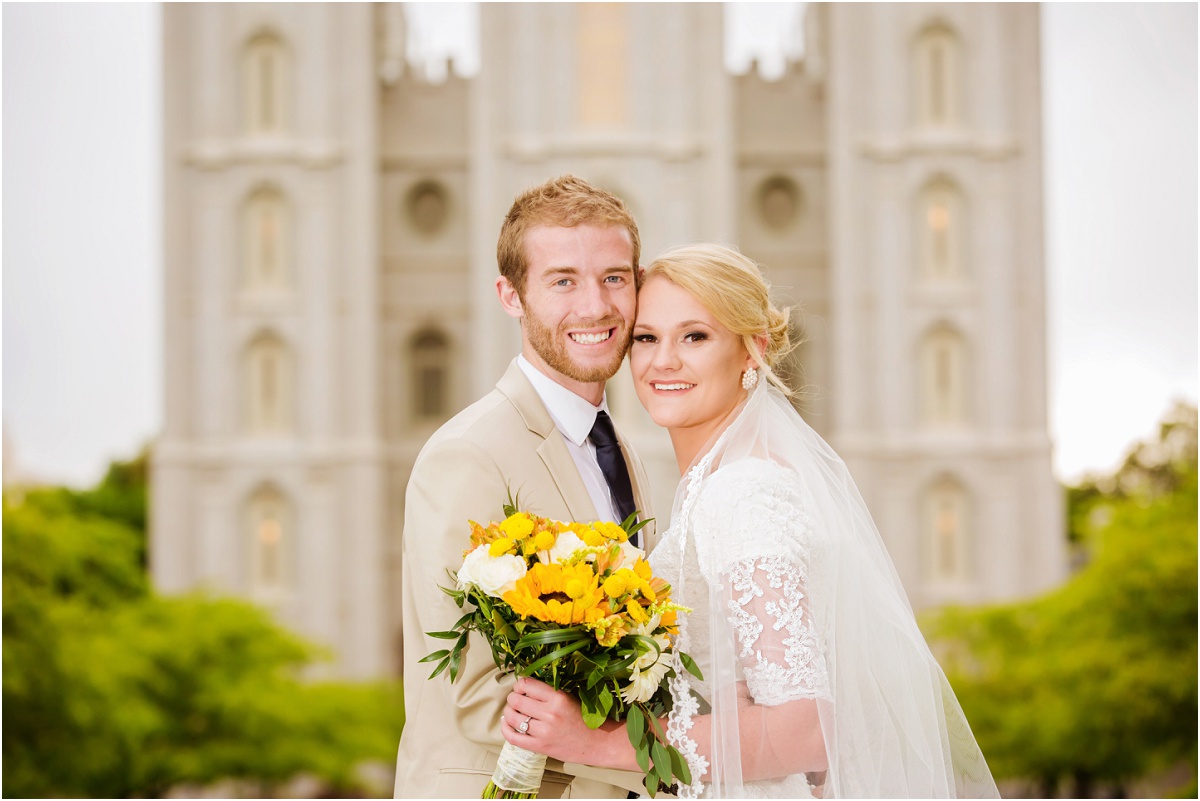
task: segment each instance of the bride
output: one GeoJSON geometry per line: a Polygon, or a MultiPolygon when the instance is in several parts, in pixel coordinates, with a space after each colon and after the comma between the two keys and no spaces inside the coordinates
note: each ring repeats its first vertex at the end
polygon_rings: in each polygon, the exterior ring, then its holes
{"type": "MultiPolygon", "coordinates": [[[[674,705],[663,729],[688,760],[693,783],[675,788],[682,797],[996,797],[996,787],[956,698],[921,634],[879,534],[843,462],[790,406],[787,388],[770,368],[789,350],[787,314],[773,307],[757,264],[725,246],[699,245],[670,250],[645,270],[630,358],[638,396],[656,423],[668,429],[682,477],[669,529],[649,559],[655,572],[673,584],[675,600],[694,610],[681,618],[677,647],[696,658],[705,680],[697,680],[677,664],[670,685],[674,705]]],[[[508,742],[566,761],[637,770],[634,753],[622,725],[610,722],[593,731],[583,724],[577,700],[532,679],[520,679],[509,697],[502,728],[508,742]]]]}

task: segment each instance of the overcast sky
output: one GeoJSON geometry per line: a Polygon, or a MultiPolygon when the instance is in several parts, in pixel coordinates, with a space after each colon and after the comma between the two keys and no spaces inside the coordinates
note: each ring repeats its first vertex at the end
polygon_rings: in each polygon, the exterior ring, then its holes
{"type": "MultiPolygon", "coordinates": [[[[159,8],[140,4],[18,5],[3,5],[3,419],[6,450],[23,474],[81,485],[96,481],[111,458],[128,458],[158,431],[162,416],[159,8]]],[[[1150,433],[1173,397],[1197,397],[1197,11],[1192,4],[1080,4],[1043,6],[1043,38],[1047,270],[1049,287],[1050,433],[1056,444],[1055,470],[1064,480],[1114,465],[1131,442],[1150,433]]],[[[791,4],[741,4],[728,16],[727,63],[740,72],[753,52],[778,69],[796,14],[791,4]]],[[[411,31],[414,55],[440,64],[446,52],[458,53],[465,72],[478,69],[472,4],[414,4],[419,14],[411,31]]]]}

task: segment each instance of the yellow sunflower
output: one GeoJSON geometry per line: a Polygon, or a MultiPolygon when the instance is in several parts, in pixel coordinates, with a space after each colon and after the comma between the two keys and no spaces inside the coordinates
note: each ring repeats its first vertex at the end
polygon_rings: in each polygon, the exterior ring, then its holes
{"type": "Polygon", "coordinates": [[[584,622],[588,615],[588,611],[598,606],[604,598],[604,593],[600,590],[598,579],[587,563],[572,565],[536,563],[516,584],[516,588],[505,594],[502,599],[519,615],[562,625],[574,625],[584,622]]]}

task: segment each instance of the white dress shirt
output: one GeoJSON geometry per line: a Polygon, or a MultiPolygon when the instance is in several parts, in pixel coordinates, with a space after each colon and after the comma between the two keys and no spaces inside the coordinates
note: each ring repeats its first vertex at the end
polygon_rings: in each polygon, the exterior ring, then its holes
{"type": "Polygon", "coordinates": [[[608,413],[606,395],[602,397],[600,405],[596,406],[551,379],[531,364],[522,354],[517,359],[518,366],[530,381],[549,413],[564,440],[596,509],[600,520],[619,522],[610,490],[596,459],[596,448],[589,438],[598,411],[602,410],[608,413]]]}

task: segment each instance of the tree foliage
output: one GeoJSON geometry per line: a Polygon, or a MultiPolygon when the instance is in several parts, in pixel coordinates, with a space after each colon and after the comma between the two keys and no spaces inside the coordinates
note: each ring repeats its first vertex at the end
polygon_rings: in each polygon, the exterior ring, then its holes
{"type": "Polygon", "coordinates": [[[1085,549],[1089,562],[1061,588],[1029,602],[974,609],[947,609],[929,622],[932,636],[984,752],[997,777],[1037,778],[1047,796],[1068,780],[1075,795],[1087,795],[1096,781],[1117,785],[1188,759],[1195,775],[1197,745],[1197,476],[1195,407],[1180,406],[1165,419],[1156,440],[1137,445],[1115,475],[1091,480],[1069,492],[1069,511],[1075,536],[1085,549]]]}
{"type": "Polygon", "coordinates": [[[202,784],[229,777],[257,780],[267,787],[304,773],[322,780],[326,793],[364,793],[354,769],[366,760],[391,761],[404,717],[398,686],[383,683],[356,685],[303,681],[302,673],[323,653],[275,624],[264,611],[245,602],[194,595],[164,599],[150,589],[142,566],[144,534],[132,525],[144,520],[144,475],[117,464],[98,488],[90,491],[48,490],[29,492],[20,503],[5,502],[3,529],[3,789],[5,796],[156,796],[181,783],[202,784]]]}

